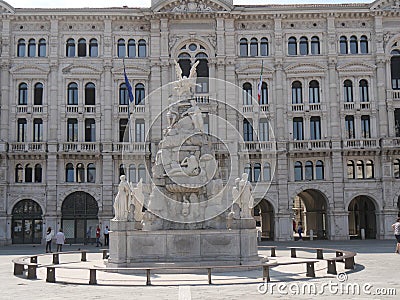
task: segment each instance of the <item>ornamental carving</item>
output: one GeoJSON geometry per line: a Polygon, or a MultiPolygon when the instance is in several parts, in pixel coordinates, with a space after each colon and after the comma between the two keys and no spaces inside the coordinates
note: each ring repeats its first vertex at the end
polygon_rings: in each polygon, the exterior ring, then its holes
{"type": "Polygon", "coordinates": [[[273,22],[261,22],[263,23],[257,22],[248,22],[250,23],[244,22],[237,22],[235,25],[235,29],[238,30],[272,30],[274,25],[273,26],[273,22]]]}
{"type": "Polygon", "coordinates": [[[287,22],[282,22],[282,28],[287,29],[300,29],[298,28],[305,29],[323,29],[325,25],[325,22],[321,21],[299,21],[295,22],[291,21],[285,21],[287,22]]]}
{"type": "Polygon", "coordinates": [[[176,13],[185,13],[202,12],[200,13],[211,12],[215,10],[210,6],[207,6],[205,2],[206,1],[198,1],[198,3],[197,3],[193,1],[185,0],[180,2],[182,3],[176,6],[171,9],[171,12],[176,13]]]}

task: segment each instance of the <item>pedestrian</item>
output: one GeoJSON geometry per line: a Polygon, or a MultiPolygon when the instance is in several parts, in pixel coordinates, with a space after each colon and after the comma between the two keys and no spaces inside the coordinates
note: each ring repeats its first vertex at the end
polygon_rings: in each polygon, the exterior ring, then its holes
{"type": "Polygon", "coordinates": [[[86,240],[85,244],[89,244],[89,243],[91,236],[92,227],[90,226],[89,226],[86,232],[86,240]]]}
{"type": "Polygon", "coordinates": [[[100,240],[101,232],[99,225],[97,225],[96,232],[96,247],[99,247],[99,245],[102,246],[102,244],[100,240]]]}
{"type": "Polygon", "coordinates": [[[109,246],[109,228],[107,225],[104,230],[104,244],[105,246],[109,246]]]}
{"type": "Polygon", "coordinates": [[[46,234],[46,253],[52,253],[51,246],[52,241],[54,234],[51,227],[48,227],[46,234]]]}
{"type": "Polygon", "coordinates": [[[302,240],[302,236],[303,230],[302,225],[299,221],[298,226],[298,227],[297,231],[299,236],[299,240],[302,240]]]}
{"type": "Polygon", "coordinates": [[[392,229],[393,227],[395,237],[397,241],[395,253],[400,254],[400,218],[397,218],[396,224],[395,222],[392,226],[392,229]]]}
{"type": "Polygon", "coordinates": [[[65,241],[65,236],[62,229],[60,228],[59,232],[56,235],[57,252],[62,252],[62,246],[64,245],[65,241]]]}

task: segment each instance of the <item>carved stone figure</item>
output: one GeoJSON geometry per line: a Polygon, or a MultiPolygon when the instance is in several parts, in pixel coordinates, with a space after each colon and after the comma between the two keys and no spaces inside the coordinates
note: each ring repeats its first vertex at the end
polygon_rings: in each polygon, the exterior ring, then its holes
{"type": "Polygon", "coordinates": [[[249,181],[248,180],[248,175],[247,173],[243,173],[241,179],[239,183],[240,196],[240,200],[239,204],[241,209],[241,218],[252,218],[251,211],[254,205],[254,201],[252,195],[252,187],[249,181]]]}
{"type": "Polygon", "coordinates": [[[183,196],[182,211],[182,215],[186,217],[187,216],[190,214],[190,209],[189,211],[190,206],[190,202],[189,201],[186,197],[187,196],[183,196]]]}
{"type": "Polygon", "coordinates": [[[175,86],[174,88],[178,96],[180,97],[185,94],[188,95],[192,94],[192,88],[196,86],[197,71],[196,69],[200,61],[199,59],[191,68],[189,75],[189,77],[183,76],[182,75],[182,70],[180,67],[179,63],[175,60],[176,72],[178,80],[178,81],[175,82],[175,86]]]}
{"type": "Polygon", "coordinates": [[[128,215],[129,204],[130,200],[130,196],[131,190],[129,184],[126,180],[126,176],[121,174],[120,179],[120,183],[118,187],[118,192],[115,199],[114,203],[114,207],[115,215],[114,220],[121,221],[127,221],[128,215]]]}
{"type": "Polygon", "coordinates": [[[167,172],[168,177],[169,176],[197,176],[200,172],[199,163],[197,159],[194,155],[191,155],[187,157],[179,164],[175,163],[171,164],[172,168],[171,170],[167,172]]]}
{"type": "Polygon", "coordinates": [[[144,200],[143,187],[142,177],[137,185],[137,187],[132,189],[132,193],[131,202],[134,206],[134,220],[140,223],[143,219],[143,212],[142,212],[144,200]]]}
{"type": "Polygon", "coordinates": [[[202,113],[195,100],[191,100],[190,102],[192,106],[185,112],[182,115],[182,117],[188,115],[191,119],[195,130],[202,131],[204,130],[204,124],[203,120],[202,113]]]}

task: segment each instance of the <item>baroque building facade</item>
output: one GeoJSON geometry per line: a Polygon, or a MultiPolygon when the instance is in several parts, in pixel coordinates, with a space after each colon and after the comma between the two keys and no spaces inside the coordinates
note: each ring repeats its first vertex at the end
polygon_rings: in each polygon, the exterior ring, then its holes
{"type": "MultiPolygon", "coordinates": [[[[152,166],[161,136],[161,125],[152,126],[152,122],[168,104],[168,93],[159,92],[159,88],[177,79],[174,60],[178,61],[185,75],[198,59],[198,79],[195,97],[202,111],[205,124],[230,144],[231,171],[220,165],[223,178],[228,172],[237,177],[245,171],[254,185],[254,198],[261,202],[253,209],[263,237],[275,240],[293,240],[293,225],[301,222],[306,234],[321,238],[340,240],[361,237],[383,239],[392,237],[391,225],[400,208],[400,1],[383,0],[362,4],[237,6],[230,0],[177,1],[171,0],[153,0],[151,8],[57,9],[16,9],[1,0],[0,40],[1,44],[0,67],[1,100],[0,128],[0,244],[42,242],[47,226],[57,230],[62,226],[70,243],[81,242],[94,237],[95,225],[107,226],[113,215],[113,206],[120,175],[124,172],[133,183],[141,178],[149,185],[151,181],[147,170],[152,166]],[[124,63],[127,75],[132,85],[135,103],[131,106],[132,142],[128,146],[124,133],[128,125],[129,103],[128,90],[124,80],[124,63]],[[209,119],[207,114],[218,114],[234,123],[243,140],[209,119]],[[218,99],[236,108],[236,113],[226,113],[209,99],[218,99]],[[240,93],[225,83],[212,90],[210,77],[220,79],[239,86],[240,93]],[[131,164],[124,165],[122,152],[129,147],[131,164]]],[[[226,155],[222,149],[218,155],[226,155]]]]}

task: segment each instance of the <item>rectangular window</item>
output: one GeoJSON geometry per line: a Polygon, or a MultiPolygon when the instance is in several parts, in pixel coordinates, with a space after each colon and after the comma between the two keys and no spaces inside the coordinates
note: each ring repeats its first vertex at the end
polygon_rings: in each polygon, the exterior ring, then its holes
{"type": "Polygon", "coordinates": [[[145,125],[144,120],[137,120],[135,126],[135,141],[138,142],[144,142],[145,140],[145,125]]]}
{"type": "Polygon", "coordinates": [[[293,121],[293,139],[296,140],[302,140],[304,139],[303,130],[303,118],[294,118],[293,121]]]}
{"type": "Polygon", "coordinates": [[[34,127],[33,138],[33,142],[42,142],[43,140],[43,123],[42,119],[34,119],[34,123],[33,121],[34,127]]]}
{"type": "Polygon", "coordinates": [[[243,132],[244,136],[243,137],[245,142],[248,142],[253,141],[253,128],[252,124],[248,120],[244,120],[243,125],[243,132]]]}
{"type": "Polygon", "coordinates": [[[346,116],[345,119],[346,139],[353,139],[355,138],[354,123],[354,116],[346,116]]]}
{"type": "Polygon", "coordinates": [[[18,126],[17,131],[17,142],[25,142],[26,140],[27,121],[26,119],[25,119],[18,119],[17,126],[18,126]]]}
{"type": "Polygon", "coordinates": [[[263,142],[265,141],[269,141],[269,125],[268,121],[264,120],[260,120],[259,127],[259,141],[263,142]]]}
{"type": "Polygon", "coordinates": [[[370,118],[369,116],[361,116],[361,122],[362,138],[371,138],[370,118]]]}
{"type": "Polygon", "coordinates": [[[67,141],[70,142],[77,142],[78,140],[78,123],[77,119],[68,119],[67,124],[67,141]]]}
{"type": "Polygon", "coordinates": [[[119,142],[128,142],[129,140],[129,135],[127,131],[125,135],[125,131],[126,131],[128,124],[128,119],[120,119],[119,126],[119,142]]]}
{"type": "Polygon", "coordinates": [[[397,110],[396,108],[394,112],[395,126],[395,131],[396,137],[400,137],[400,110],[398,107],[397,110]]]}
{"type": "Polygon", "coordinates": [[[310,122],[310,139],[313,140],[320,140],[321,138],[321,122],[320,117],[311,117],[310,122]]]}
{"type": "Polygon", "coordinates": [[[310,87],[309,90],[309,103],[315,104],[316,103],[320,103],[319,94],[319,88],[317,87],[310,87]]]}
{"type": "Polygon", "coordinates": [[[85,142],[94,142],[96,141],[95,126],[95,120],[93,119],[86,119],[85,122],[85,142]]]}

